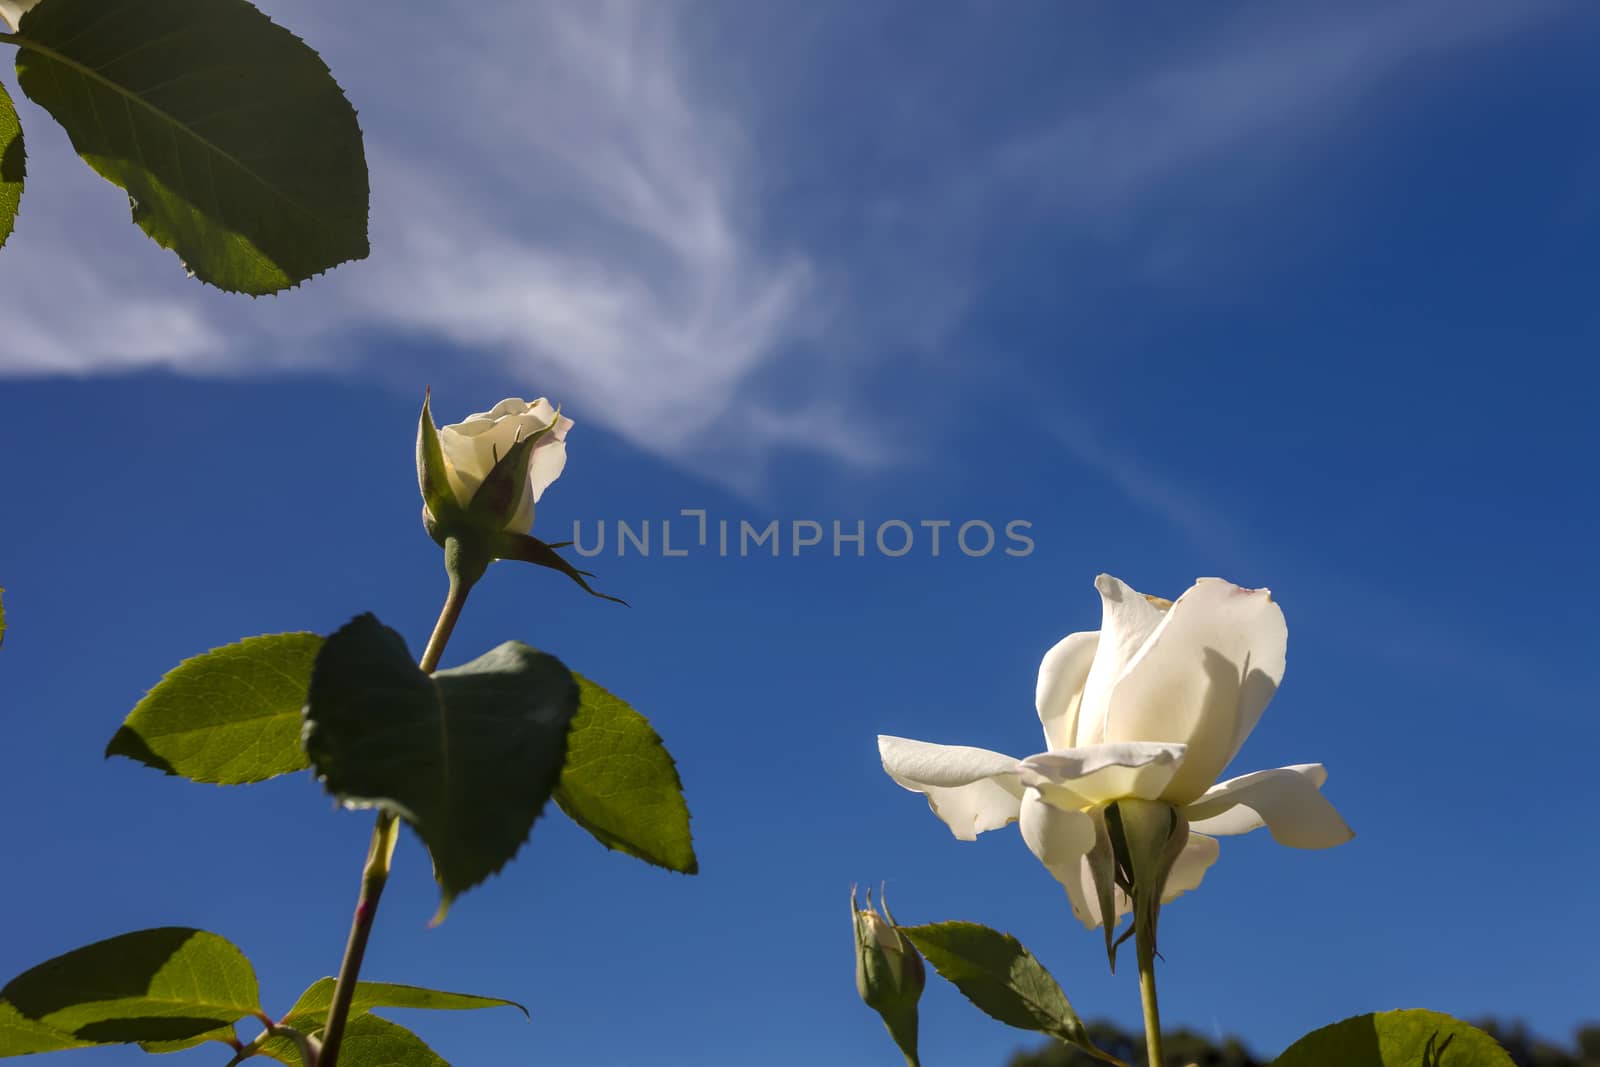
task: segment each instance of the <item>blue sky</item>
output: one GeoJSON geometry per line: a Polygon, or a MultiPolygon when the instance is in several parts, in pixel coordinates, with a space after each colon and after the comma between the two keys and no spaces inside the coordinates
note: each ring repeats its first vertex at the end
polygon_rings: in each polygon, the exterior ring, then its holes
{"type": "MultiPolygon", "coordinates": [[[[1404,2],[1139,16],[1088,5],[874,5],[480,4],[454,10],[264,3],[323,52],[361,111],[373,173],[373,255],[287,295],[255,302],[202,289],[127,223],[124,199],[75,160],[42,111],[20,100],[31,172],[17,231],[0,256],[0,448],[12,458],[0,566],[10,630],[0,658],[10,759],[0,789],[10,835],[0,970],[9,975],[80,943],[149,925],[196,924],[232,938],[254,958],[271,1008],[337,965],[370,819],[336,811],[306,775],[220,791],[99,757],[118,721],[170,665],[245,634],[334,627],[370,609],[421,646],[444,589],[437,551],[418,525],[411,433],[424,384],[444,422],[510,395],[551,395],[575,421],[566,473],[544,498],[535,533],[565,538],[576,521],[712,519],[1031,522],[1032,555],[791,556],[593,559],[601,586],[634,606],[592,601],[549,573],[502,563],[475,595],[446,663],[515,637],[553,651],[649,713],[681,763],[704,873],[684,879],[605,852],[558,816],[541,821],[520,860],[428,929],[435,892],[421,847],[403,840],[366,975],[527,1001],[535,1016],[405,1017],[452,1063],[895,1063],[888,1036],[855,996],[845,903],[851,883],[885,881],[902,922],[965,918],[1012,930],[1054,970],[1083,1014],[1137,1022],[1134,975],[1107,975],[1100,946],[1011,828],[962,844],[877,767],[877,732],[1028,754],[1040,743],[1031,700],[1039,656],[1063,634],[1098,625],[1097,571],[1170,596],[1201,574],[1272,587],[1290,623],[1287,678],[1233,770],[1320,760],[1356,841],[1318,854],[1243,836],[1163,921],[1162,1002],[1167,1023],[1238,1034],[1268,1053],[1323,1022],[1392,1006],[1520,1017],[1557,1039],[1595,1011],[1600,933],[1589,890],[1600,864],[1590,827],[1597,671],[1587,606],[1600,584],[1594,474],[1600,157],[1592,130],[1600,17],[1580,3],[1404,2]]],[[[1029,1043],[933,981],[923,1002],[925,1063],[996,1064],[1029,1043]]],[[[58,1063],[143,1063],[138,1053],[90,1049],[58,1063]]]]}

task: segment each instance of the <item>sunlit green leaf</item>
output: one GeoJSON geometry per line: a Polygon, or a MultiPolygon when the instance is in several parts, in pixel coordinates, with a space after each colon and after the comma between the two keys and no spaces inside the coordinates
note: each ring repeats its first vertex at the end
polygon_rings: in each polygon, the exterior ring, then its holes
{"type": "MultiPolygon", "coordinates": [[[[375,1008],[403,1008],[427,1010],[469,1010],[503,1006],[516,1007],[527,1016],[527,1009],[514,1001],[391,983],[358,982],[351,1006],[351,1019],[375,1008]]],[[[330,977],[318,980],[303,993],[282,1022],[307,1035],[319,1034],[325,1026],[327,1010],[331,1004],[335,980],[330,977]]],[[[272,1038],[263,1044],[261,1053],[298,1065],[299,1059],[292,1042],[286,1038],[272,1038]]]]}
{"type": "Polygon", "coordinates": [[[554,795],[562,810],[605,846],[672,870],[692,874],[698,871],[689,825],[690,817],[675,763],[647,719],[615,695],[582,676],[576,676],[581,692],[580,705],[569,735],[567,759],[554,795]]]}
{"type": "Polygon", "coordinates": [[[1058,983],[1016,938],[980,924],[954,921],[898,928],[946,980],[950,981],[976,1006],[995,1019],[1015,1027],[1045,1033],[1088,1050],[1095,1050],[1084,1026],[1058,983]]]}
{"type": "MultiPolygon", "coordinates": [[[[25,151],[21,125],[13,103],[4,85],[0,83],[0,246],[4,245],[12,232],[18,212],[25,178],[25,151]]],[[[3,614],[0,614],[0,633],[3,633],[3,614]]]]}
{"type": "Polygon", "coordinates": [[[305,768],[309,764],[300,743],[301,720],[313,664],[324,640],[317,634],[300,632],[251,637],[192,658],[175,668],[137,705],[107,745],[106,756],[124,755],[166,772],[202,782],[232,784],[255,782],[305,768]]]}
{"type": "Polygon", "coordinates": [[[75,149],[95,171],[129,193],[134,221],[160,245],[173,250],[198,278],[226,290],[255,294],[276,292],[367,253],[368,180],[362,139],[354,110],[315,51],[244,0],[45,0],[24,19],[16,65],[22,91],[64,126],[75,149]]]}
{"type": "Polygon", "coordinates": [[[498,871],[521,847],[555,786],[566,754],[568,729],[579,703],[579,686],[560,661],[517,642],[507,642],[464,665],[427,675],[414,664],[402,638],[371,615],[362,615],[328,638],[316,660],[305,711],[305,746],[320,780],[349,807],[382,807],[410,823],[428,847],[442,894],[440,919],[455,896],[498,871]]]}
{"type": "Polygon", "coordinates": [[[89,1046],[94,1043],[76,1039],[71,1035],[47,1026],[24,1016],[7,1001],[0,999],[0,1058],[56,1051],[89,1046]]]}
{"type": "Polygon", "coordinates": [[[1515,1067],[1509,1055],[1490,1035],[1450,1016],[1432,1011],[1413,1009],[1361,1015],[1319,1029],[1299,1039],[1274,1062],[1274,1067],[1323,1067],[1332,1063],[1344,1067],[1515,1067]]]}
{"type": "MultiPolygon", "coordinates": [[[[449,1067],[448,1063],[427,1046],[417,1035],[406,1028],[374,1015],[362,1015],[351,1018],[347,1025],[338,1059],[339,1067],[449,1067]]],[[[302,1060],[292,1043],[285,1039],[274,1038],[263,1045],[259,1053],[293,1067],[302,1067],[302,1060]]]]}
{"type": "Polygon", "coordinates": [[[0,989],[0,999],[24,1019],[85,1042],[147,1042],[180,1041],[218,1029],[259,1010],[256,978],[248,961],[238,949],[220,936],[192,928],[166,927],[125,934],[80,948],[34,967],[0,989]]]}

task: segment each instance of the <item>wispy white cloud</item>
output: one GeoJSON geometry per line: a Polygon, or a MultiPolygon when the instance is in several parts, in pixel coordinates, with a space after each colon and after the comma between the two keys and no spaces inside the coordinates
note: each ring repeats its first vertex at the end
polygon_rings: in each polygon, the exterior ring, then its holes
{"type": "MultiPolygon", "coordinates": [[[[1075,89],[1028,127],[979,125],[947,134],[960,159],[935,159],[906,187],[876,188],[841,156],[809,198],[830,205],[833,242],[779,225],[787,208],[766,162],[779,138],[794,141],[801,122],[778,103],[797,87],[782,80],[834,78],[824,55],[781,67],[758,107],[714,82],[716,45],[686,33],[740,9],[657,1],[568,3],[496,0],[456,7],[263,0],[264,8],[319,47],[360,107],[373,171],[373,255],[281,297],[247,301],[183,282],[176,260],[132,230],[121,198],[71,156],[66,140],[43,113],[24,103],[32,173],[18,230],[0,258],[6,328],[0,339],[0,375],[85,374],[158,366],[206,376],[280,369],[371,372],[363,338],[399,334],[438,344],[424,371],[440,386],[464,365],[514,391],[543,391],[648,449],[749,487],[773,448],[825,451],[845,465],[882,464],[897,452],[870,432],[820,436],[812,428],[874,401],[850,363],[876,362],[878,383],[955,373],[965,361],[947,347],[984,296],[1000,235],[1042,225],[1113,230],[1230,154],[1266,167],[1287,131],[1315,138],[1419,58],[1495,38],[1566,5],[1544,0],[1515,5],[1439,0],[1241,16],[1178,53],[1151,57],[1130,37],[1127,71],[1075,89]]],[[[827,116],[883,144],[917,141],[926,127],[903,121],[936,104],[950,79],[947,61],[900,50],[891,55],[897,90],[879,112],[865,90],[855,111],[827,116]]],[[[1141,484],[1106,442],[1078,446],[1082,459],[1132,492],[1141,484]]],[[[808,115],[807,145],[826,147],[808,115]]]]}
{"type": "Polygon", "coordinates": [[[0,375],[83,373],[161,366],[204,375],[275,366],[347,368],[362,362],[351,339],[364,330],[400,331],[439,341],[441,371],[464,357],[509,389],[544,391],[649,449],[692,463],[716,436],[743,439],[744,469],[720,468],[728,480],[755,478],[765,449],[779,440],[804,446],[744,388],[805,318],[815,268],[805,256],[761,239],[751,153],[735,120],[694,81],[669,5],[501,2],[467,7],[372,11],[287,2],[263,6],[320,46],[362,108],[373,180],[372,257],[282,296],[253,302],[183,285],[176,262],[128,227],[122,199],[84,169],[40,111],[28,114],[32,162],[22,226],[0,262],[0,290],[7,294],[7,330],[0,342],[0,375]]]}

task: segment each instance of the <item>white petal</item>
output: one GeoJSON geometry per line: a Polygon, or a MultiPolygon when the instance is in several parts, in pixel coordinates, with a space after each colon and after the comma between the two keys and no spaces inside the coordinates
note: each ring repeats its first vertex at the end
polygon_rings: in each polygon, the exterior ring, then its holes
{"type": "Polygon", "coordinates": [[[1185,758],[1184,746],[1180,744],[1125,743],[1081,747],[1031,756],[1017,765],[1022,784],[1038,789],[1047,801],[1061,807],[1080,809],[1127,797],[1153,800],[1160,797],[1185,758]]]}
{"type": "MultiPolygon", "coordinates": [[[[1116,682],[1159,626],[1165,614],[1160,605],[1109,574],[1100,574],[1094,583],[1102,598],[1102,628],[1091,668],[1086,678],[1083,699],[1073,744],[1079,746],[1123,739],[1110,737],[1106,730],[1109,697],[1116,682]]],[[[1125,738],[1131,740],[1154,740],[1159,738],[1125,738]]]]}
{"type": "Polygon", "coordinates": [[[1174,604],[1151,637],[1115,683],[1109,695],[1105,729],[1106,741],[1164,741],[1188,744],[1184,765],[1169,787],[1165,799],[1181,804],[1198,797],[1216,778],[1237,751],[1275,691],[1284,671],[1287,632],[1282,612],[1265,589],[1247,590],[1218,579],[1201,579],[1174,604]]]}
{"type": "Polygon", "coordinates": [[[1073,748],[1075,730],[1086,682],[1099,640],[1097,631],[1069,634],[1046,653],[1041,664],[1036,689],[1036,706],[1049,749],[1073,748]]]}
{"type": "Polygon", "coordinates": [[[1319,789],[1326,779],[1326,769],[1320,764],[1307,764],[1256,772],[1219,783],[1182,811],[1195,831],[1225,835],[1245,833],[1266,825],[1275,841],[1291,847],[1313,849],[1328,848],[1350,841],[1354,834],[1319,789]]]}
{"type": "MultiPolygon", "coordinates": [[[[1085,857],[1096,841],[1094,822],[1090,815],[1077,811],[1065,811],[1042,800],[1037,789],[1026,789],[1021,802],[1019,828],[1027,845],[1057,880],[1072,894],[1075,888],[1082,895],[1085,857]]],[[[1081,909],[1077,899],[1073,903],[1075,915],[1081,909]]]]}
{"type": "Polygon", "coordinates": [[[1219,844],[1216,839],[1194,832],[1192,827],[1183,851],[1174,862],[1162,894],[1163,903],[1170,901],[1185,892],[1196,888],[1200,885],[1207,870],[1217,860],[1220,851],[1219,844]]]}
{"type": "Polygon", "coordinates": [[[884,769],[896,783],[911,791],[925,794],[934,813],[962,840],[974,840],[978,833],[1002,827],[1018,818],[1022,792],[1016,773],[1017,759],[993,751],[961,746],[946,746],[881,735],[877,740],[884,769]]]}
{"type": "MultiPolygon", "coordinates": [[[[532,501],[537,501],[545,489],[558,478],[564,469],[566,461],[566,451],[564,441],[554,437],[553,433],[543,438],[535,445],[529,468],[529,473],[532,501]]],[[[529,506],[531,520],[531,502],[529,506]]]]}

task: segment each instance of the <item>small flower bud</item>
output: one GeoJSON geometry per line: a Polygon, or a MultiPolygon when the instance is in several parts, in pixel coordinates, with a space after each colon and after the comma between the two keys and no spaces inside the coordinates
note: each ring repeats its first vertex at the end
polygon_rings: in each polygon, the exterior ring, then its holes
{"type": "Polygon", "coordinates": [[[854,886],[851,895],[856,954],[856,984],[863,1001],[881,1015],[890,1033],[912,1067],[917,1066],[917,1006],[925,984],[925,966],[918,952],[897,928],[884,900],[882,916],[873,905],[870,888],[867,892],[867,909],[858,908],[854,886]]]}

